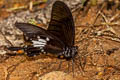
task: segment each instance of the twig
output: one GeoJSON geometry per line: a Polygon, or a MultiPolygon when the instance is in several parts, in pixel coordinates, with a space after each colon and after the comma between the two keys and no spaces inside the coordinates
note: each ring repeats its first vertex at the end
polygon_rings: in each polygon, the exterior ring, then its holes
{"type": "Polygon", "coordinates": [[[109,21],[111,22],[116,18],[119,16],[120,16],[120,14],[118,12],[117,14],[112,17],[111,17],[109,21]]]}
{"type": "Polygon", "coordinates": [[[5,78],[5,80],[9,80],[10,76],[14,70],[15,70],[18,65],[26,61],[27,60],[24,60],[16,64],[9,67],[8,66],[7,72],[10,68],[14,67],[13,68],[10,72],[6,73],[7,74],[5,78]]]}

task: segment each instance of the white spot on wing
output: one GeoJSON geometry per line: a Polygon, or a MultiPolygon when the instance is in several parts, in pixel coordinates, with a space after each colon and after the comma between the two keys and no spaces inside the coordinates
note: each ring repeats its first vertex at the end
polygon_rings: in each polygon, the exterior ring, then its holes
{"type": "Polygon", "coordinates": [[[34,45],[45,45],[46,43],[47,42],[43,42],[32,40],[34,41],[32,41],[34,45]]]}
{"type": "Polygon", "coordinates": [[[44,49],[42,49],[41,52],[44,52],[44,49]]]}
{"type": "Polygon", "coordinates": [[[34,47],[41,47],[39,48],[46,46],[44,45],[35,45],[33,44],[34,47]]]}
{"type": "Polygon", "coordinates": [[[47,36],[46,40],[49,41],[50,40],[47,36]]]}
{"type": "Polygon", "coordinates": [[[38,39],[40,39],[40,36],[37,36],[38,39]]]}
{"type": "Polygon", "coordinates": [[[38,41],[43,42],[47,43],[46,42],[46,40],[42,39],[38,39],[38,41]]]}
{"type": "Polygon", "coordinates": [[[42,48],[45,47],[46,43],[47,45],[47,41],[49,41],[49,40],[48,36],[46,39],[40,39],[39,35],[38,37],[37,35],[38,41],[36,40],[32,40],[33,45],[34,47],[38,47],[42,48]]]}

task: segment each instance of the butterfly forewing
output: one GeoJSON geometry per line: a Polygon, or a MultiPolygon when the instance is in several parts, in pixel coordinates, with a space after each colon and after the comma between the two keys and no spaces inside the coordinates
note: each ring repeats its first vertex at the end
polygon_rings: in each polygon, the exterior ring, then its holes
{"type": "Polygon", "coordinates": [[[56,36],[62,41],[63,41],[65,45],[69,46],[73,46],[74,42],[75,34],[74,24],[72,15],[69,9],[66,4],[60,1],[56,1],[53,5],[51,15],[51,20],[49,24],[48,31],[49,31],[56,36]]]}

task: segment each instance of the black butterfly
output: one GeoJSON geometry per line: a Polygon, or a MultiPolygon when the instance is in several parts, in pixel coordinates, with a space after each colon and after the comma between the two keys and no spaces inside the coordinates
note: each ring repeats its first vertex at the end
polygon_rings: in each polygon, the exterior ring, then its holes
{"type": "Polygon", "coordinates": [[[75,32],[75,28],[72,15],[67,5],[64,3],[60,1],[57,1],[53,4],[51,16],[51,20],[50,22],[47,30],[44,29],[34,25],[26,23],[17,23],[16,21],[15,26],[18,28],[23,32],[25,37],[24,38],[25,40],[28,44],[23,47],[11,47],[8,49],[15,51],[21,49],[23,49],[27,54],[27,56],[32,56],[37,55],[41,53],[46,53],[44,54],[50,53],[54,55],[57,55],[58,58],[61,58],[61,56],[65,59],[70,60],[68,59],[73,59],[77,53],[77,46],[74,46],[75,32]]]}

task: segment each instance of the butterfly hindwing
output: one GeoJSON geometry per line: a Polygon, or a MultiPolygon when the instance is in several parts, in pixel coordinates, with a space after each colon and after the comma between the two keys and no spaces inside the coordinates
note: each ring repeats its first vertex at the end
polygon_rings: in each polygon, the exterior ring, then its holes
{"type": "Polygon", "coordinates": [[[46,52],[55,53],[59,53],[63,51],[63,49],[64,45],[62,41],[61,41],[56,37],[52,34],[46,30],[37,26],[31,24],[25,23],[15,23],[15,26],[21,30],[24,34],[24,36],[25,42],[29,43],[27,46],[26,53],[27,51],[28,56],[33,56],[31,55],[38,54],[40,52],[46,52]]]}
{"type": "Polygon", "coordinates": [[[73,46],[74,44],[75,32],[73,18],[69,8],[68,8],[66,4],[60,1],[56,1],[53,5],[51,15],[51,20],[48,27],[48,31],[49,31],[56,36],[62,41],[63,41],[65,45],[69,46],[73,46]]]}
{"type": "Polygon", "coordinates": [[[37,35],[41,35],[42,37],[42,35],[47,37],[52,38],[51,35],[50,37],[46,30],[40,27],[27,23],[20,23],[16,22],[15,24],[15,28],[16,27],[21,30],[24,34],[27,34],[25,35],[29,37],[29,38],[37,35]]]}

